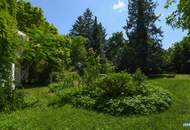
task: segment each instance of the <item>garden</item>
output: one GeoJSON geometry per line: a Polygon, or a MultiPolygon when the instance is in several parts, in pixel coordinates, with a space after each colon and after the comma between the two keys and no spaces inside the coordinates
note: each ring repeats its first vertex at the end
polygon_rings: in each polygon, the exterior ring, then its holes
{"type": "MultiPolygon", "coordinates": [[[[128,16],[126,24],[122,27],[125,33],[121,32],[114,32],[108,38],[106,29],[103,25],[98,17],[88,8],[79,16],[67,34],[61,34],[56,26],[48,21],[42,9],[25,0],[1,0],[0,3],[0,129],[10,130],[29,129],[63,129],[68,130],[72,129],[87,130],[121,130],[125,129],[130,130],[184,130],[188,128],[190,117],[190,55],[190,39],[189,32],[190,28],[189,15],[189,1],[180,0],[179,2],[168,0],[165,4],[165,10],[169,10],[173,5],[177,5],[174,11],[165,18],[167,24],[173,28],[186,30],[187,34],[181,41],[175,43],[166,49],[162,47],[162,39],[164,38],[162,28],[157,25],[160,16],[157,16],[156,11],[158,3],[152,0],[132,0],[128,1],[128,16]]],[[[118,0],[120,6],[122,1],[118,0]]]]}

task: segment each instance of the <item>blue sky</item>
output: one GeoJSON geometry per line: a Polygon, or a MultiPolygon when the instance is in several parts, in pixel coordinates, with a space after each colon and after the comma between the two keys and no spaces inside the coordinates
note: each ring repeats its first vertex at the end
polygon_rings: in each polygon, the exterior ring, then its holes
{"type": "MultiPolygon", "coordinates": [[[[67,34],[72,27],[73,23],[76,21],[77,17],[83,13],[86,8],[90,8],[92,10],[93,14],[97,16],[99,21],[102,23],[105,28],[106,28],[108,37],[114,32],[123,31],[124,31],[122,27],[126,24],[127,14],[127,6],[128,0],[27,0],[29,1],[34,5],[35,5],[43,9],[45,17],[46,17],[49,22],[54,24],[58,29],[61,34],[67,34]]],[[[159,22],[157,22],[158,26],[161,26],[164,32],[163,47],[166,48],[170,47],[173,43],[181,40],[185,34],[186,33],[181,30],[173,30],[170,26],[166,25],[165,21],[165,17],[176,7],[174,6],[172,7],[168,10],[164,9],[164,5],[166,0],[156,0],[159,4],[158,8],[157,8],[156,12],[158,15],[161,14],[161,17],[159,22]]]]}

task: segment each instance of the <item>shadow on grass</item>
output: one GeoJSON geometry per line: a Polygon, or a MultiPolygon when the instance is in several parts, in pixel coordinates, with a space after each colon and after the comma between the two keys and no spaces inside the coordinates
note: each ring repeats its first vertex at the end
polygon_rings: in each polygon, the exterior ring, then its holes
{"type": "Polygon", "coordinates": [[[176,76],[176,74],[151,74],[153,75],[148,75],[149,80],[150,79],[154,79],[165,78],[175,78],[176,76]]]}
{"type": "Polygon", "coordinates": [[[17,88],[27,89],[38,88],[43,88],[48,86],[50,84],[21,84],[23,85],[17,88]]]}

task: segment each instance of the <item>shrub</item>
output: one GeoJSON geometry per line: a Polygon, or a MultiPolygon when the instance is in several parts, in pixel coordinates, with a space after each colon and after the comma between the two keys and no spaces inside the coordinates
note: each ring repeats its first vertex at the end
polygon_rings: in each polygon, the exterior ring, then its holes
{"type": "Polygon", "coordinates": [[[68,84],[66,85],[69,86],[71,85],[71,87],[74,83],[74,81],[79,81],[80,79],[80,77],[77,72],[73,72],[67,71],[63,69],[62,71],[58,72],[53,72],[51,75],[51,82],[63,82],[63,81],[68,84]]]}
{"type": "MultiPolygon", "coordinates": [[[[55,91],[54,91],[57,97],[58,97],[58,101],[57,99],[56,101],[58,105],[64,104],[63,105],[68,103],[73,105],[73,106],[81,108],[80,107],[91,109],[94,107],[95,103],[95,99],[94,99],[89,96],[84,94],[83,89],[79,87],[72,87],[74,88],[69,88],[59,89],[59,88],[55,91]]],[[[51,103],[54,104],[56,103],[51,103]]]]}
{"type": "Polygon", "coordinates": [[[76,106],[74,107],[82,108],[91,109],[95,108],[96,102],[96,100],[87,95],[87,96],[78,95],[77,97],[73,98],[72,102],[69,102],[73,104],[72,105],[76,106]]]}
{"type": "Polygon", "coordinates": [[[89,86],[89,85],[94,84],[92,83],[96,80],[95,79],[99,78],[100,75],[104,75],[109,73],[113,73],[115,69],[115,67],[111,61],[107,60],[104,56],[100,55],[97,54],[93,49],[94,48],[90,48],[88,51],[88,54],[85,62],[83,66],[83,72],[81,76],[82,76],[82,79],[83,83],[89,86]]]}
{"type": "Polygon", "coordinates": [[[50,92],[60,91],[65,88],[73,87],[77,87],[80,86],[81,82],[80,76],[75,72],[69,72],[65,71],[64,73],[59,74],[59,80],[56,81],[58,81],[57,83],[53,83],[49,85],[49,88],[50,92]]]}
{"type": "Polygon", "coordinates": [[[122,115],[143,114],[147,114],[159,112],[163,111],[169,108],[172,102],[171,96],[169,92],[159,87],[157,87],[144,81],[145,77],[143,75],[140,71],[132,76],[127,73],[114,73],[106,75],[103,77],[95,79],[93,83],[88,86],[74,87],[73,88],[59,89],[62,87],[58,85],[56,91],[54,91],[59,98],[59,103],[63,104],[64,103],[68,103],[73,105],[73,106],[96,110],[102,112],[108,113],[114,115],[122,115]]]}
{"type": "Polygon", "coordinates": [[[17,109],[19,109],[23,107],[24,103],[24,93],[16,90],[12,91],[14,90],[10,90],[13,88],[7,87],[0,87],[0,110],[1,112],[4,111],[8,112],[13,111],[17,109]]]}
{"type": "Polygon", "coordinates": [[[100,60],[100,56],[97,56],[93,49],[92,48],[88,50],[88,56],[83,69],[84,73],[82,79],[83,77],[83,83],[87,84],[85,85],[90,85],[93,81],[94,83],[94,79],[98,78],[98,77],[100,73],[101,67],[100,60]]]}
{"type": "Polygon", "coordinates": [[[33,107],[38,101],[39,100],[33,97],[31,97],[27,95],[21,90],[12,90],[12,88],[10,87],[0,87],[0,112],[11,112],[19,109],[23,109],[27,107],[33,107]]]}
{"type": "Polygon", "coordinates": [[[160,112],[166,110],[171,104],[171,99],[168,92],[159,88],[160,89],[154,89],[154,91],[155,93],[152,92],[151,94],[147,95],[125,96],[123,96],[115,98],[106,99],[100,98],[103,100],[97,104],[96,105],[97,110],[112,114],[113,115],[126,115],[139,114],[144,115],[152,113],[160,112]]]}
{"type": "Polygon", "coordinates": [[[97,87],[99,87],[102,91],[102,93],[101,93],[103,97],[113,97],[113,98],[124,95],[133,95],[135,91],[134,88],[132,80],[132,78],[129,74],[125,73],[113,73],[115,74],[110,74],[96,81],[94,85],[97,87]]]}
{"type": "Polygon", "coordinates": [[[61,90],[67,88],[65,87],[69,87],[64,85],[66,84],[63,82],[59,82],[61,83],[53,83],[48,86],[49,87],[49,91],[53,93],[55,93],[61,91],[61,90]]]}
{"type": "Polygon", "coordinates": [[[142,85],[146,78],[146,77],[142,72],[140,68],[138,68],[135,73],[134,75],[133,73],[133,79],[134,81],[138,86],[142,85]]]}

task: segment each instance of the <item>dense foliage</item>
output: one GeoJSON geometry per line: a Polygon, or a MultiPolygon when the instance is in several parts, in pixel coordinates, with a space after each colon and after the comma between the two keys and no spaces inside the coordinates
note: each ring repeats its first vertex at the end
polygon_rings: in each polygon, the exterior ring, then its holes
{"type": "Polygon", "coordinates": [[[36,28],[29,31],[28,36],[30,37],[30,41],[23,54],[23,62],[22,64],[29,68],[29,75],[27,78],[28,83],[46,83],[50,82],[52,73],[56,72],[60,72],[68,68],[71,63],[71,57],[70,59],[71,51],[71,40],[70,38],[66,36],[56,35],[49,33],[47,33],[36,28]]]}
{"type": "Polygon", "coordinates": [[[190,27],[190,15],[189,17],[190,7],[189,8],[190,1],[188,0],[181,0],[177,1],[171,0],[167,0],[166,6],[164,7],[169,8],[172,4],[177,3],[177,9],[171,14],[167,17],[167,23],[171,25],[172,27],[177,28],[182,28],[189,31],[190,27]]]}
{"type": "Polygon", "coordinates": [[[162,32],[160,28],[156,27],[155,23],[159,18],[154,12],[158,3],[151,1],[142,1],[138,4],[138,0],[129,1],[129,16],[125,28],[129,40],[127,41],[121,32],[114,33],[107,41],[106,38],[106,31],[102,25],[93,14],[90,9],[86,9],[84,13],[80,16],[78,18],[74,24],[68,36],[60,36],[57,31],[57,30],[52,24],[48,23],[43,14],[43,12],[40,8],[33,6],[28,2],[21,0],[17,1],[17,2],[17,15],[18,28],[26,33],[30,39],[28,48],[26,49],[24,59],[22,63],[24,67],[29,69],[29,76],[24,80],[28,83],[38,83],[36,82],[46,83],[51,82],[52,75],[56,75],[56,71],[63,73],[64,69],[75,70],[81,75],[85,74],[85,69],[89,64],[87,58],[90,53],[89,50],[93,50],[95,54],[94,58],[100,60],[96,63],[100,66],[97,74],[102,74],[107,73],[105,68],[110,68],[108,71],[115,69],[118,73],[123,70],[133,72],[138,68],[140,68],[148,75],[171,71],[167,68],[174,68],[168,61],[172,57],[161,48],[161,44],[162,32]],[[59,50],[63,52],[62,54],[58,53],[53,55],[54,50],[59,50]],[[62,42],[61,46],[55,46],[61,42],[62,42]]]}
{"type": "Polygon", "coordinates": [[[5,86],[7,87],[0,88],[0,112],[9,112],[14,111],[18,109],[24,108],[25,106],[24,94],[23,92],[13,91],[15,92],[10,91],[12,88],[5,86]]]}
{"type": "Polygon", "coordinates": [[[113,63],[116,67],[116,70],[119,71],[123,70],[128,67],[125,66],[126,62],[123,60],[127,59],[127,55],[124,54],[126,50],[127,46],[127,41],[126,41],[122,32],[115,32],[117,33],[113,33],[111,37],[108,39],[108,43],[105,46],[105,50],[106,56],[109,60],[113,62],[113,63]]]}
{"type": "Polygon", "coordinates": [[[34,6],[30,4],[30,3],[23,0],[18,0],[16,3],[17,8],[16,17],[17,24],[18,29],[27,35],[28,43],[24,45],[24,52],[21,58],[21,62],[22,72],[26,74],[22,77],[22,82],[25,83],[38,83],[42,84],[50,82],[52,78],[52,73],[55,71],[60,71],[71,62],[70,57],[70,50],[66,49],[69,48],[71,43],[70,39],[65,36],[58,35],[58,34],[57,30],[53,24],[48,23],[44,16],[42,9],[34,6]],[[64,61],[64,66],[63,63],[63,59],[64,61]]]}
{"type": "Polygon", "coordinates": [[[174,46],[170,48],[170,54],[167,55],[170,55],[170,66],[172,66],[172,70],[176,72],[177,73],[189,74],[190,72],[190,37],[185,37],[181,42],[174,44],[174,46]]]}
{"type": "Polygon", "coordinates": [[[0,2],[1,6],[0,7],[0,44],[0,63],[1,61],[0,68],[0,80],[3,80],[7,82],[8,84],[11,80],[11,76],[10,78],[11,70],[11,62],[12,64],[15,60],[16,48],[17,47],[15,38],[16,36],[16,29],[15,14],[16,10],[15,9],[15,2],[16,1],[12,0],[8,2],[5,0],[4,0],[0,2]],[[11,6],[12,8],[10,9],[7,7],[11,6]]]}
{"type": "Polygon", "coordinates": [[[134,72],[137,68],[141,68],[146,74],[157,73],[159,73],[162,65],[162,52],[161,43],[162,33],[161,29],[157,27],[155,23],[159,18],[159,16],[156,16],[155,11],[157,4],[152,0],[129,0],[129,4],[128,7],[129,13],[127,21],[127,25],[124,28],[128,37],[129,41],[129,43],[128,47],[131,48],[129,52],[133,51],[133,59],[127,62],[132,63],[127,65],[128,67],[127,69],[132,72],[134,72]]]}
{"type": "Polygon", "coordinates": [[[28,29],[31,29],[35,27],[40,28],[40,29],[51,33],[56,34],[58,33],[56,27],[52,24],[48,23],[44,16],[42,9],[34,6],[24,0],[18,0],[16,4],[17,6],[16,18],[17,20],[18,25],[17,26],[19,30],[24,32],[28,34],[28,29]]]}
{"type": "Polygon", "coordinates": [[[80,36],[76,36],[78,37],[74,37],[72,40],[71,52],[71,56],[72,64],[74,67],[79,73],[81,76],[83,73],[83,71],[84,65],[86,61],[87,55],[87,51],[85,47],[86,45],[86,39],[80,36]]]}
{"type": "Polygon", "coordinates": [[[93,48],[94,51],[98,54],[102,54],[102,49],[105,43],[105,41],[106,33],[104,28],[101,23],[99,23],[96,16],[95,18],[90,10],[91,9],[87,9],[83,14],[83,15],[78,17],[77,21],[75,22],[70,32],[70,36],[73,37],[78,36],[82,36],[86,38],[87,38],[87,43],[86,48],[88,49],[93,48]]]}
{"type": "Polygon", "coordinates": [[[101,78],[96,79],[95,81],[90,84],[82,86],[76,87],[69,87],[63,86],[66,84],[58,84],[53,87],[51,85],[51,90],[59,97],[58,103],[64,104],[67,103],[72,104],[73,106],[96,110],[102,112],[108,113],[114,115],[121,115],[144,114],[148,114],[163,111],[167,109],[171,104],[171,96],[168,91],[162,89],[148,84],[145,82],[143,76],[139,70],[133,77],[127,73],[113,73],[101,78]]]}
{"type": "Polygon", "coordinates": [[[176,2],[177,4],[177,8],[172,14],[167,17],[167,23],[173,27],[174,28],[182,28],[182,29],[187,31],[188,33],[186,37],[184,37],[182,41],[174,44],[168,51],[169,53],[169,59],[170,68],[172,68],[172,71],[178,73],[189,73],[190,71],[189,69],[190,65],[190,48],[189,50],[190,42],[190,38],[189,34],[190,28],[190,15],[189,17],[190,9],[190,5],[189,7],[190,1],[188,0],[180,0],[178,1],[168,0],[166,5],[166,9],[167,8],[171,7],[169,6],[176,2]]]}
{"type": "Polygon", "coordinates": [[[16,21],[16,2],[15,0],[11,0],[7,1],[8,0],[3,0],[1,1],[0,2],[0,112],[5,111],[12,111],[18,109],[16,108],[21,108],[24,102],[24,96],[22,93],[18,92],[12,88],[13,81],[11,73],[11,67],[12,63],[15,63],[18,58],[18,42],[22,42],[20,41],[17,34],[16,21]]]}
{"type": "MultiPolygon", "coordinates": [[[[161,29],[155,25],[159,18],[155,13],[157,3],[152,0],[129,0],[127,25],[124,28],[127,34],[127,38],[120,32],[113,33],[110,38],[106,39],[106,31],[103,26],[93,14],[90,9],[86,9],[84,13],[78,18],[72,27],[68,36],[59,34],[56,27],[52,24],[48,22],[44,16],[42,9],[34,6],[25,0],[1,0],[0,5],[0,97],[0,111],[7,109],[16,109],[23,101],[23,95],[18,94],[10,87],[12,83],[11,70],[11,64],[17,62],[21,63],[21,73],[27,72],[26,77],[23,73],[23,83],[36,84],[36,83],[43,84],[55,83],[51,85],[50,90],[55,93],[59,98],[59,103],[69,103],[78,107],[82,107],[116,115],[147,114],[155,112],[159,112],[167,109],[171,103],[171,97],[168,92],[158,87],[146,83],[143,76],[139,70],[136,74],[128,74],[128,72],[133,73],[139,68],[148,76],[165,72],[170,73],[190,73],[190,39],[189,32],[190,28],[189,5],[189,1],[185,0],[180,0],[177,9],[167,19],[167,23],[174,27],[181,28],[187,30],[188,34],[182,41],[174,44],[171,48],[164,50],[161,45],[162,37],[162,33],[161,29]],[[17,31],[19,30],[26,34],[27,40],[24,44],[17,44],[24,42],[18,38],[17,31]],[[19,51],[22,51],[22,56],[17,55],[19,51]]],[[[173,3],[173,0],[168,0],[167,6],[173,3]]]]}

